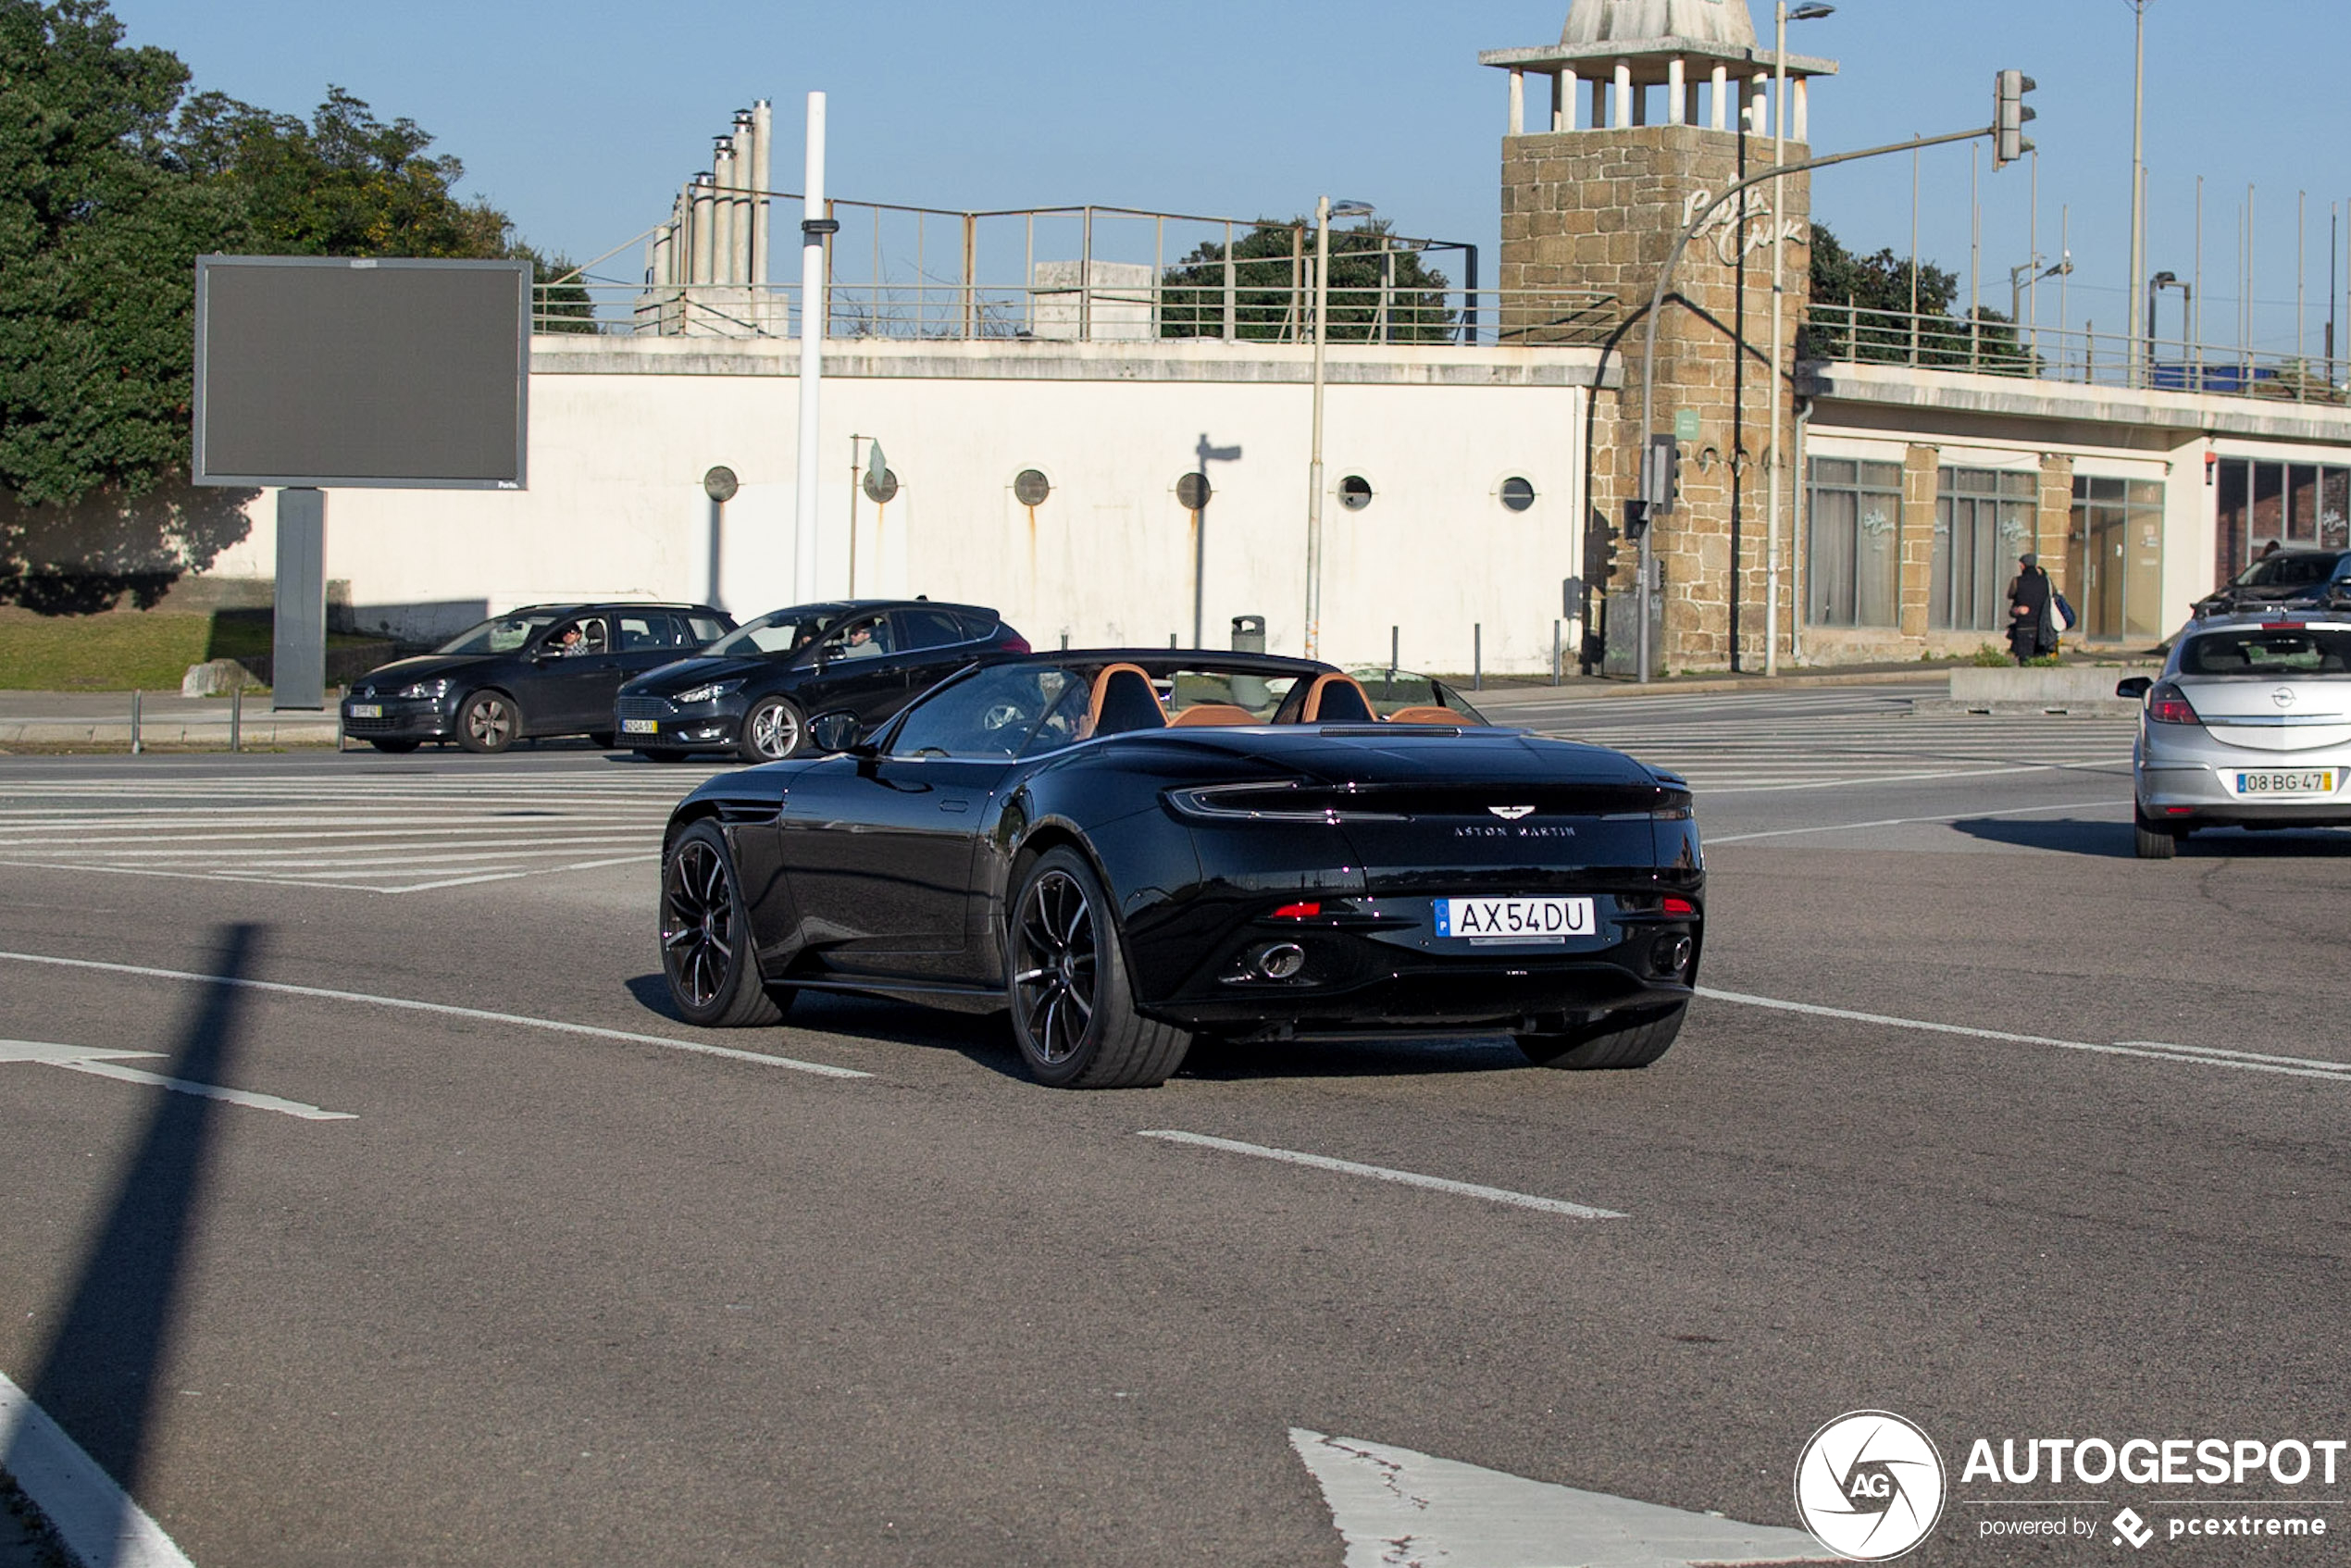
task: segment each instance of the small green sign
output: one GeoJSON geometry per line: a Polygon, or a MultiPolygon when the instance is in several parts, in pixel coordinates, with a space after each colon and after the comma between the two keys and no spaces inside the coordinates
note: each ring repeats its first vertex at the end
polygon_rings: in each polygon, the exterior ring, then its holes
{"type": "Polygon", "coordinates": [[[1696,442],[1700,436],[1700,422],[1698,410],[1685,408],[1676,411],[1674,431],[1675,439],[1680,442],[1696,442]]]}

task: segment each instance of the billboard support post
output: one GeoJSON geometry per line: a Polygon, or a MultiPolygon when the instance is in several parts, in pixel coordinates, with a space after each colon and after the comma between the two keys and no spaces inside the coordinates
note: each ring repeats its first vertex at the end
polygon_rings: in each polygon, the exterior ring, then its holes
{"type": "Polygon", "coordinates": [[[824,192],[826,118],[826,94],[812,91],[807,101],[801,292],[801,337],[793,591],[795,603],[818,598],[818,507],[822,345],[826,330],[825,241],[839,224],[827,217],[824,192]]]}
{"type": "Polygon", "coordinates": [[[319,710],[325,705],[326,591],[324,561],[325,491],[291,485],[278,492],[277,531],[271,683],[273,710],[319,710]]]}

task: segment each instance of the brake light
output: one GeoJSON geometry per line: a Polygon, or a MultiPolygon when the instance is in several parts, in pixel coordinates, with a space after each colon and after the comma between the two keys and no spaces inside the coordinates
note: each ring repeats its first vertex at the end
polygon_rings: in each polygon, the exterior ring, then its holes
{"type": "Polygon", "coordinates": [[[1323,905],[1318,902],[1290,903],[1280,907],[1273,911],[1273,918],[1307,919],[1320,916],[1323,905]]]}
{"type": "Polygon", "coordinates": [[[2153,687],[2148,695],[2146,710],[2148,717],[2155,723],[2181,725],[2198,725],[2201,721],[2180,689],[2172,683],[2165,682],[2153,687]]]}
{"type": "Polygon", "coordinates": [[[1024,654],[1031,653],[1034,650],[1026,639],[1016,634],[1009,634],[997,644],[1000,650],[1024,654]]]}
{"type": "Polygon", "coordinates": [[[1698,913],[1696,905],[1692,902],[1676,897],[1667,896],[1662,901],[1662,911],[1666,915],[1695,916],[1698,913]]]}
{"type": "Polygon", "coordinates": [[[2261,630],[2300,630],[2307,629],[2307,622],[2290,619],[2262,622],[2261,630]]]}

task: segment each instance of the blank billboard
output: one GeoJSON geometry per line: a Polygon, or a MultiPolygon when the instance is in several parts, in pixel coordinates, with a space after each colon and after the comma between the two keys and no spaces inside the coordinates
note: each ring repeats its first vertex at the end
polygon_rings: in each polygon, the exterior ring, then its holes
{"type": "Polygon", "coordinates": [[[197,259],[194,372],[194,481],[200,484],[347,487],[519,489],[524,487],[531,269],[528,262],[207,255],[197,259]]]}

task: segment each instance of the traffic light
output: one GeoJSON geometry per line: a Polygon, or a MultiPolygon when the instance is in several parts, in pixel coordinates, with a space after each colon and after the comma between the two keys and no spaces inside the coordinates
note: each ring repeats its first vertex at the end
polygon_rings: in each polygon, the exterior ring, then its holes
{"type": "Polygon", "coordinates": [[[1616,566],[1618,530],[1603,524],[1587,529],[1586,543],[1584,579],[1588,582],[1605,584],[1612,579],[1616,566]]]}
{"type": "Polygon", "coordinates": [[[2035,146],[2023,136],[2023,124],[2037,118],[2034,110],[2024,103],[2024,94],[2034,91],[2038,83],[2019,69],[2004,69],[1996,74],[1995,169],[2020,159],[2035,146]]]}
{"type": "Polygon", "coordinates": [[[1652,432],[1644,450],[1639,489],[1640,500],[1646,504],[1646,519],[1668,516],[1674,511],[1678,494],[1679,451],[1676,437],[1666,432],[1652,432]]]}
{"type": "Polygon", "coordinates": [[[1631,499],[1624,502],[1624,534],[1635,541],[1640,540],[1647,531],[1651,520],[1650,504],[1645,500],[1631,499]]]}

